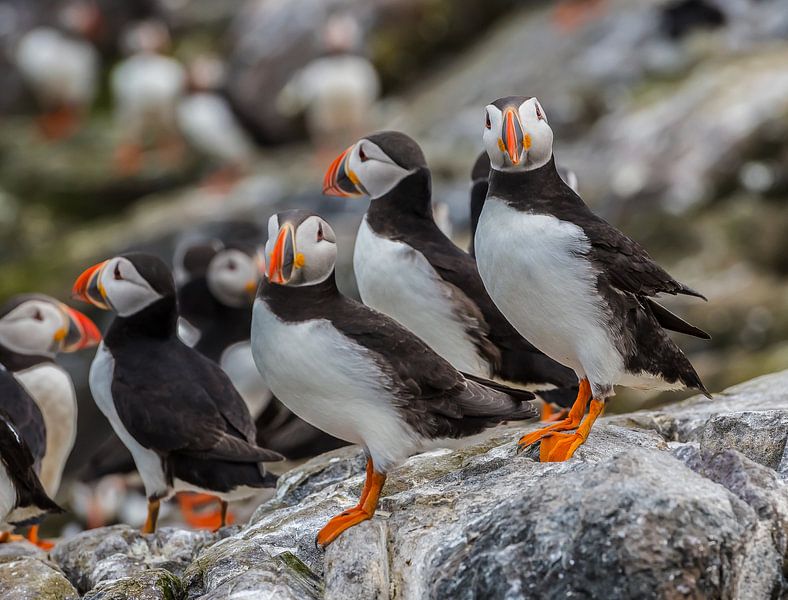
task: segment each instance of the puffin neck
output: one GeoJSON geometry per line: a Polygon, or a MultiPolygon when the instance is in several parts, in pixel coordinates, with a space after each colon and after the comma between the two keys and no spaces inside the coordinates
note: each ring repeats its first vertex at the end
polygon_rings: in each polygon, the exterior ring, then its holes
{"type": "Polygon", "coordinates": [[[371,227],[377,232],[381,231],[386,224],[391,224],[404,219],[415,218],[432,220],[431,189],[431,177],[429,169],[425,167],[420,167],[403,179],[387,193],[377,198],[372,199],[367,214],[367,219],[371,227]]]}
{"type": "Polygon", "coordinates": [[[565,194],[565,189],[570,189],[562,180],[556,169],[554,155],[544,166],[528,171],[514,171],[504,172],[492,169],[490,175],[488,196],[493,196],[506,200],[510,205],[527,206],[530,202],[539,198],[543,198],[565,194]]]}
{"type": "Polygon", "coordinates": [[[342,297],[336,285],[335,273],[332,269],[331,275],[323,281],[314,285],[298,286],[290,286],[274,284],[265,279],[260,287],[259,297],[264,300],[275,314],[286,321],[297,321],[318,318],[326,312],[327,304],[342,297]]]}
{"type": "Polygon", "coordinates": [[[30,355],[12,351],[0,343],[0,364],[4,365],[9,370],[13,372],[19,372],[44,363],[54,363],[54,357],[47,355],[38,354],[30,355]]]}
{"type": "Polygon", "coordinates": [[[155,338],[164,339],[176,336],[178,314],[175,296],[169,295],[161,298],[135,314],[125,317],[117,316],[112,323],[105,337],[105,343],[110,347],[130,338],[155,338]]]}

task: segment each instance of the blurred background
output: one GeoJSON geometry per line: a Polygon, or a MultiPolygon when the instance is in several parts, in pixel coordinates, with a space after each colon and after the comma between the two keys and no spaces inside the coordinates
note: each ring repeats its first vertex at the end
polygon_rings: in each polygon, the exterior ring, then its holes
{"type": "MultiPolygon", "coordinates": [[[[788,365],[788,0],[462,0],[0,0],[0,300],[19,292],[42,291],[68,301],[73,280],[88,265],[129,248],[153,251],[170,261],[177,241],[190,234],[232,236],[234,222],[259,227],[255,234],[264,242],[267,217],[282,207],[309,207],[331,220],[340,238],[339,287],[355,295],[350,259],[355,232],[367,200],[325,198],[320,194],[322,175],[336,154],[366,132],[390,127],[408,133],[422,145],[432,170],[439,221],[461,247],[468,247],[469,173],[481,146],[482,107],[497,97],[513,94],[538,95],[555,132],[557,160],[577,173],[580,194],[592,208],[639,242],[677,278],[708,296],[709,302],[668,298],[666,305],[713,335],[710,342],[683,337],[681,343],[711,391],[788,365]]],[[[85,382],[92,351],[62,358],[80,393],[79,435],[69,471],[75,474],[111,430],[92,402],[85,382]]],[[[655,405],[682,397],[624,394],[611,405],[614,412],[655,405]]],[[[108,317],[81,306],[104,328],[108,317]]]]}

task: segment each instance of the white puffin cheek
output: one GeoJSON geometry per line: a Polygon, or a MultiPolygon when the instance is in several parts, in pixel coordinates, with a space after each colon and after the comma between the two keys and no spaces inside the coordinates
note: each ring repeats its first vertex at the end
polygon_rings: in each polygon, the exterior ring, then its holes
{"type": "Polygon", "coordinates": [[[483,143],[488,155],[492,167],[498,170],[505,168],[505,153],[502,149],[501,131],[503,123],[502,119],[502,115],[499,110],[488,109],[491,125],[489,129],[485,125],[483,131],[483,143]]]}

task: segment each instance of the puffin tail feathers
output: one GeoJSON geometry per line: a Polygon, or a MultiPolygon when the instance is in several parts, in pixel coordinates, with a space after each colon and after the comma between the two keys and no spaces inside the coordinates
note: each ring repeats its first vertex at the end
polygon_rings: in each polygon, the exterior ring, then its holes
{"type": "Polygon", "coordinates": [[[706,332],[692,325],[656,302],[650,298],[646,298],[647,303],[658,323],[665,329],[707,340],[711,339],[711,336],[706,332]]]}

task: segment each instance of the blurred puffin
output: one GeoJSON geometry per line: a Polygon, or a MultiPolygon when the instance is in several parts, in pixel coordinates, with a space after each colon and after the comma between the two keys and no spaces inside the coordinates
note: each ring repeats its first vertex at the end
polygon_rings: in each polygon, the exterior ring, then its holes
{"type": "MultiPolygon", "coordinates": [[[[478,156],[473,166],[471,173],[470,212],[470,235],[469,254],[475,258],[474,239],[479,217],[481,213],[487,194],[490,169],[490,161],[487,152],[483,151],[478,156]]],[[[574,192],[578,194],[578,179],[574,171],[559,165],[557,169],[560,177],[574,192]]]]}
{"type": "Polygon", "coordinates": [[[73,4],[62,9],[58,14],[59,28],[41,26],[33,29],[23,35],[15,51],[15,63],[20,73],[31,89],[42,112],[37,122],[43,134],[49,139],[61,139],[73,134],[78,128],[80,121],[89,110],[96,96],[99,64],[99,54],[88,39],[95,33],[99,18],[95,7],[87,4],[73,4]]]}
{"type": "Polygon", "coordinates": [[[114,67],[110,75],[110,84],[114,101],[116,122],[122,133],[123,140],[116,152],[116,165],[122,174],[134,174],[141,168],[143,141],[147,136],[151,136],[162,157],[172,163],[181,159],[182,143],[177,127],[176,116],[177,106],[186,86],[186,73],[178,61],[163,54],[170,44],[169,32],[164,24],[158,21],[145,21],[134,26],[126,33],[126,46],[132,55],[114,67]]]}
{"type": "Polygon", "coordinates": [[[276,214],[269,219],[268,270],[255,302],[252,330],[252,346],[256,364],[276,396],[302,418],[337,437],[362,446],[367,456],[366,481],[358,505],[331,519],[317,536],[318,544],[325,546],[348,528],[373,516],[388,471],[411,454],[436,446],[445,446],[448,440],[475,434],[504,420],[530,418],[537,414],[528,391],[503,390],[503,386],[463,376],[417,337],[390,318],[342,295],[335,284],[336,237],[330,225],[316,214],[301,209],[276,214]]]}
{"type": "Polygon", "coordinates": [[[309,458],[347,444],[343,441],[329,435],[297,417],[272,395],[256,367],[252,356],[250,336],[252,316],[252,305],[264,268],[263,249],[250,242],[223,242],[216,238],[183,243],[176,251],[174,263],[180,313],[179,330],[182,339],[189,338],[193,347],[210,359],[220,364],[244,399],[255,422],[257,444],[281,453],[289,460],[309,458]]]}
{"type": "Polygon", "coordinates": [[[311,138],[320,149],[333,152],[366,128],[371,116],[372,109],[380,93],[380,82],[377,72],[371,62],[357,51],[361,44],[361,31],[357,20],[350,14],[336,14],[328,19],[322,31],[323,56],[314,59],[294,74],[281,91],[277,100],[277,108],[282,115],[289,116],[305,113],[307,128],[311,138]]]}
{"type": "MultiPolygon", "coordinates": [[[[0,362],[11,372],[29,393],[42,415],[45,432],[45,449],[40,466],[40,478],[46,492],[51,498],[57,495],[65,465],[75,442],[77,430],[77,402],[75,390],[69,374],[53,360],[57,352],[71,352],[95,346],[101,339],[99,330],[85,315],[48,296],[41,294],[21,294],[12,298],[0,308],[0,362]]],[[[33,543],[48,544],[38,539],[38,527],[30,529],[29,538],[33,543]]]]}
{"type": "Polygon", "coordinates": [[[24,438],[12,419],[5,410],[0,409],[0,543],[22,538],[11,535],[9,530],[13,527],[36,523],[47,513],[63,512],[61,508],[48,496],[36,474],[34,457],[24,438]]]}
{"type": "Polygon", "coordinates": [[[224,80],[224,65],[218,57],[205,55],[198,57],[188,68],[188,79],[190,92],[181,99],[177,108],[177,122],[180,130],[187,142],[203,155],[212,160],[217,169],[204,183],[208,187],[222,191],[226,191],[242,176],[248,171],[254,156],[254,146],[250,137],[236,117],[227,99],[219,93],[224,80]]]}
{"type": "Polygon", "coordinates": [[[400,132],[386,131],[364,137],[334,160],[324,178],[324,193],[337,196],[370,195],[371,202],[357,234],[353,263],[360,296],[365,304],[392,317],[416,334],[459,371],[481,377],[515,383],[519,386],[545,391],[542,395],[546,402],[559,401],[569,405],[577,392],[573,372],[537,350],[508,323],[485,291],[474,260],[442,233],[435,223],[431,208],[431,176],[420,147],[414,140],[400,132]]]}
{"type": "Polygon", "coordinates": [[[254,425],[244,402],[220,367],[178,339],[176,292],[171,271],[158,257],[140,253],[130,253],[112,258],[87,269],[77,280],[74,287],[75,296],[100,308],[115,312],[116,316],[99,348],[90,370],[90,388],[97,404],[133,456],[148,498],[148,513],[143,532],[155,532],[160,500],[177,491],[196,491],[220,497],[222,514],[226,515],[227,501],[248,497],[263,488],[272,488],[277,478],[266,472],[263,461],[281,461],[282,455],[256,446],[254,425]]]}
{"type": "Polygon", "coordinates": [[[704,296],[672,278],[635,242],[592,213],[582,200],[558,175],[553,154],[553,133],[538,99],[530,97],[515,96],[498,99],[485,108],[483,139],[492,166],[487,197],[477,226],[475,245],[479,272],[494,302],[518,331],[555,360],[573,369],[581,386],[568,418],[522,438],[521,445],[527,446],[541,440],[540,455],[543,461],[566,461],[587,438],[596,418],[600,415],[616,384],[643,389],[678,389],[689,387],[709,394],[689,361],[664,330],[668,329],[706,339],[710,336],[657,304],[651,297],[661,293],[704,296]],[[589,414],[583,417],[590,400],[589,414]]]}

